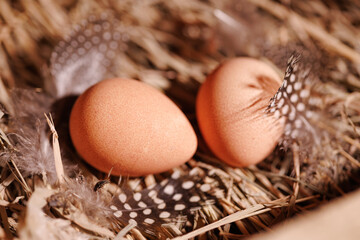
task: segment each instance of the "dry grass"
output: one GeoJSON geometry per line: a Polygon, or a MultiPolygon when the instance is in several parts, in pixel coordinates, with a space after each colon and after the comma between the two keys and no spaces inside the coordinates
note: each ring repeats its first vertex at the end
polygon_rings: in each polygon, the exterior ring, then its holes
{"type": "MultiPolygon", "coordinates": [[[[360,129],[360,44],[360,4],[356,1],[309,1],[231,0],[219,1],[177,0],[128,1],[96,0],[78,1],[68,0],[56,1],[52,0],[14,1],[0,0],[0,100],[4,114],[0,113],[1,180],[0,187],[0,214],[1,220],[0,237],[31,239],[120,239],[124,233],[127,239],[144,239],[145,232],[133,229],[129,234],[122,232],[118,233],[119,227],[109,216],[107,205],[115,194],[126,186],[137,191],[169,177],[171,172],[139,178],[122,179],[112,178],[98,191],[93,191],[94,186],[108,177],[86,165],[74,154],[67,131],[66,114],[69,110],[67,102],[51,107],[45,91],[51,79],[47,73],[50,54],[57,42],[70,32],[73,25],[93,14],[111,9],[127,31],[125,48],[115,57],[112,75],[135,78],[148,83],[162,90],[181,107],[196,129],[194,103],[197,90],[207,74],[223,59],[240,55],[260,58],[278,68],[280,73],[284,71],[286,60],[294,49],[303,51],[303,59],[314,66],[313,71],[322,80],[321,87],[318,91],[322,93],[328,121],[317,124],[329,134],[324,143],[323,154],[300,161],[297,145],[287,152],[278,149],[264,162],[248,168],[232,168],[220,162],[212,156],[201,138],[198,151],[193,159],[178,168],[185,175],[191,173],[201,177],[212,186],[211,192],[217,201],[205,205],[195,213],[193,228],[186,227],[187,235],[176,239],[199,236],[198,239],[239,239],[257,232],[271,229],[273,225],[297,214],[302,214],[334,198],[359,187],[360,129]],[[43,113],[53,112],[55,123],[47,116],[53,138],[54,152],[42,142],[50,136],[43,113]],[[63,178],[62,161],[67,177],[63,178]]],[[[169,238],[183,234],[175,224],[162,227],[169,238]]]]}

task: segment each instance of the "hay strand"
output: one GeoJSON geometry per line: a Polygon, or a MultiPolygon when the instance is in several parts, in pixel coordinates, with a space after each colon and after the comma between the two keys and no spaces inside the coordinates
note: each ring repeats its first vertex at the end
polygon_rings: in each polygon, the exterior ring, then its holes
{"type": "Polygon", "coordinates": [[[51,114],[48,115],[44,113],[44,115],[49,126],[52,134],[52,142],[54,155],[55,167],[58,181],[61,186],[64,182],[65,175],[61,157],[60,148],[58,137],[51,114]]]}

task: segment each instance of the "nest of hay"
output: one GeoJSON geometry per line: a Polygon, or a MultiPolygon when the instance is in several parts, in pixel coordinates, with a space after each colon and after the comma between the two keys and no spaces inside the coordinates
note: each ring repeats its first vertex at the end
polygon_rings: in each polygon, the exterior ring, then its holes
{"type": "Polygon", "coordinates": [[[0,196],[1,238],[44,239],[77,239],[120,238],[126,234],[126,239],[163,238],[170,238],[189,233],[185,238],[200,235],[199,239],[236,239],[269,229],[275,224],[319,206],[330,200],[355,189],[359,186],[360,126],[360,61],[359,44],[360,4],[356,1],[324,1],[316,0],[309,2],[291,1],[251,0],[202,1],[198,0],[112,1],[75,1],[71,0],[51,1],[36,0],[32,1],[0,1],[0,101],[2,105],[0,128],[0,147],[1,173],[0,196]],[[198,133],[199,147],[194,159],[171,171],[142,178],[110,178],[85,164],[76,154],[72,147],[67,128],[67,119],[70,108],[67,101],[51,105],[52,99],[47,90],[48,83],[52,81],[47,72],[50,56],[57,43],[70,33],[74,25],[94,14],[100,14],[109,10],[113,12],[115,18],[127,29],[125,46],[114,59],[115,66],[112,75],[137,79],[148,83],[164,91],[185,113],[198,133]],[[312,71],[320,80],[329,120],[323,127],[329,134],[328,145],[331,151],[331,157],[309,159],[305,162],[299,162],[299,152],[293,149],[285,152],[279,148],[261,164],[247,168],[233,168],[217,160],[207,148],[198,131],[195,116],[195,99],[198,88],[212,70],[224,59],[236,56],[247,56],[259,58],[284,72],[287,59],[294,50],[303,52],[303,60],[315,66],[312,71]],[[125,223],[114,219],[109,204],[113,198],[126,189],[137,192],[168,179],[177,170],[184,176],[195,176],[211,186],[211,201],[203,203],[194,215],[190,225],[181,220],[157,226],[162,235],[154,236],[140,228],[134,228],[128,233],[124,232],[125,223]],[[63,164],[68,179],[58,184],[59,165],[63,164]],[[214,227],[202,229],[212,223],[214,227]]]}

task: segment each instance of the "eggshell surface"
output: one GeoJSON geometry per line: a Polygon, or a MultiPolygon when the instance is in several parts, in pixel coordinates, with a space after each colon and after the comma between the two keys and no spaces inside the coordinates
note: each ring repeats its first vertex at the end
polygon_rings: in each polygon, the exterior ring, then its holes
{"type": "Polygon", "coordinates": [[[278,74],[269,66],[261,61],[250,58],[234,58],[223,63],[209,75],[199,90],[196,102],[196,114],[200,130],[205,141],[210,149],[217,157],[230,165],[241,167],[247,166],[258,163],[267,157],[273,150],[283,131],[282,125],[272,116],[265,114],[265,110],[270,100],[277,91],[281,84],[281,80],[278,74]]]}
{"type": "Polygon", "coordinates": [[[109,79],[101,82],[91,87],[78,98],[72,110],[70,118],[70,134],[74,145],[79,154],[91,165],[99,170],[107,173],[112,169],[111,175],[118,175],[139,176],[166,171],[185,162],[191,158],[197,149],[197,138],[191,124],[181,110],[164,94],[152,87],[136,80],[124,79],[109,79]]]}

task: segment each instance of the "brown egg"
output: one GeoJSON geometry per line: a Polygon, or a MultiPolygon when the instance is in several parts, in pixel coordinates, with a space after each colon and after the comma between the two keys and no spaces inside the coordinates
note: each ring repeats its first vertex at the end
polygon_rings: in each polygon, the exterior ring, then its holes
{"type": "Polygon", "coordinates": [[[282,133],[282,129],[281,125],[274,117],[265,114],[265,110],[270,100],[281,85],[281,80],[278,74],[268,65],[258,60],[249,58],[236,58],[224,62],[208,77],[199,90],[196,103],[196,113],[198,122],[202,135],[210,149],[217,157],[230,165],[242,167],[258,163],[267,157],[272,151],[276,145],[278,140],[282,133]]]}
{"type": "Polygon", "coordinates": [[[191,125],[183,113],[167,96],[150,86],[138,81],[126,79],[109,79],[101,82],[91,87],[80,96],[73,107],[70,118],[70,134],[74,145],[79,154],[91,165],[99,170],[107,173],[112,169],[112,175],[120,175],[139,176],[166,171],[185,162],[191,158],[197,149],[197,138],[191,125]]]}

